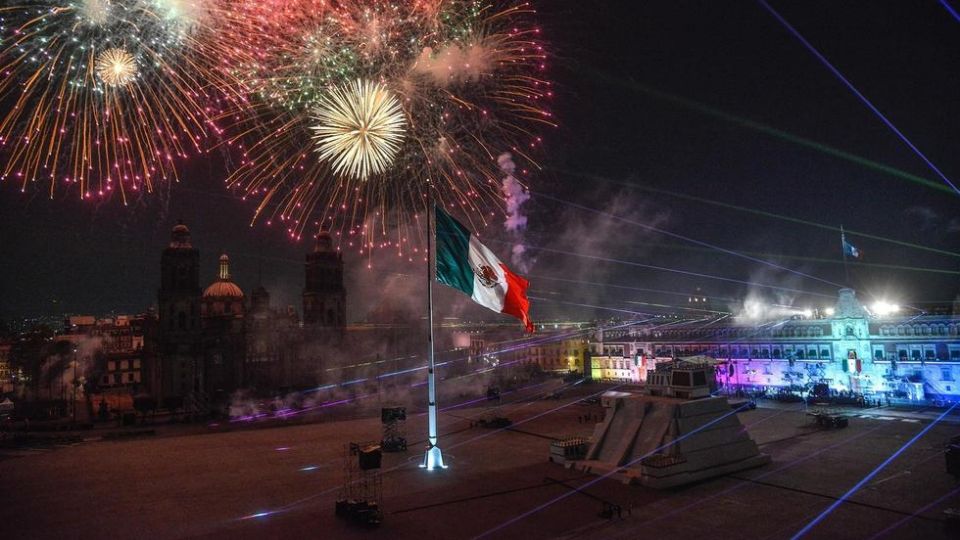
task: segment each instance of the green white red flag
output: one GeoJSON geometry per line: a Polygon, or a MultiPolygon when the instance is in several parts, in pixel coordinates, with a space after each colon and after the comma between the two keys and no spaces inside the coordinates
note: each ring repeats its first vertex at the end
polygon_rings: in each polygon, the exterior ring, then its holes
{"type": "Polygon", "coordinates": [[[534,327],[529,318],[529,301],[526,294],[529,283],[526,279],[514,273],[460,223],[439,207],[435,207],[436,249],[436,281],[461,291],[477,303],[497,312],[511,315],[521,320],[527,332],[533,332],[534,327]]]}

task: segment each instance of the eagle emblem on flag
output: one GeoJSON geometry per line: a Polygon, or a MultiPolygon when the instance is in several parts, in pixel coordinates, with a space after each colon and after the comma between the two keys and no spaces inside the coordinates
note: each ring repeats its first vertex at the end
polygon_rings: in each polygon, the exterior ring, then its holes
{"type": "Polygon", "coordinates": [[[492,267],[488,265],[479,265],[474,268],[474,272],[484,286],[490,288],[495,287],[498,283],[498,275],[492,267]]]}

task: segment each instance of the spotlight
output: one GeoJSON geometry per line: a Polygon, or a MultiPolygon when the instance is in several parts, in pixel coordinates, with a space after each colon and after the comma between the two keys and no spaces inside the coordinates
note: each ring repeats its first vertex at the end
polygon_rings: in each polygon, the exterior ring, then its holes
{"type": "Polygon", "coordinates": [[[882,300],[874,303],[871,307],[871,311],[876,315],[881,317],[891,315],[897,313],[900,309],[899,305],[887,302],[887,301],[882,300]]]}

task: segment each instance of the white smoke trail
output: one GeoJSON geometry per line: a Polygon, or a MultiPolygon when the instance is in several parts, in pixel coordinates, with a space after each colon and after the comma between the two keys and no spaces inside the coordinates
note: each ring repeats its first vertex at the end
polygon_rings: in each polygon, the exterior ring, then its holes
{"type": "Polygon", "coordinates": [[[511,260],[519,272],[528,273],[533,262],[527,255],[523,235],[527,222],[527,218],[522,212],[522,206],[530,197],[529,193],[519,180],[514,176],[516,166],[510,153],[506,152],[500,155],[497,160],[500,168],[506,175],[502,181],[502,191],[507,205],[507,217],[504,224],[505,230],[511,235],[513,243],[511,260]]]}

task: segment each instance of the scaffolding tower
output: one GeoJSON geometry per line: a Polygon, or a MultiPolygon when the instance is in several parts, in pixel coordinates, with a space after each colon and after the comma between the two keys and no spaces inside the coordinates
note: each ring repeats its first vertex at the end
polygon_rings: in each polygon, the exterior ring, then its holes
{"type": "Polygon", "coordinates": [[[351,522],[369,526],[378,526],[382,520],[382,477],[380,472],[382,457],[381,446],[375,442],[350,443],[344,447],[344,482],[336,502],[336,515],[351,522]]]}

